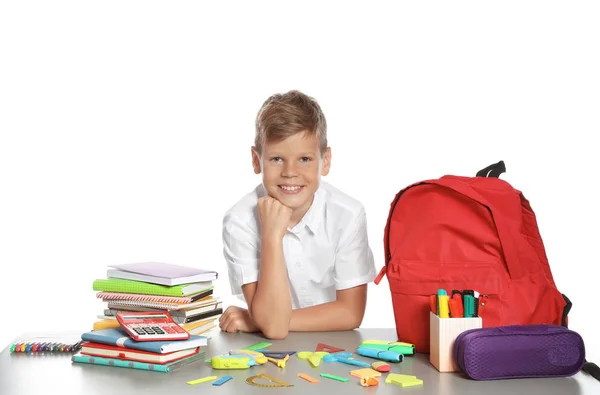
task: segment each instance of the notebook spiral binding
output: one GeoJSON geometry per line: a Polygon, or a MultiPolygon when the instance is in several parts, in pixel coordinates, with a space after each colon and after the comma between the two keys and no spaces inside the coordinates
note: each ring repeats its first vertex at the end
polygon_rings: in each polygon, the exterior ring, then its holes
{"type": "Polygon", "coordinates": [[[138,301],[159,303],[178,304],[185,304],[190,303],[194,300],[190,297],[179,297],[161,296],[153,295],[135,294],[123,293],[101,292],[96,293],[96,297],[105,301],[115,301],[119,300],[132,301],[138,301]]]}

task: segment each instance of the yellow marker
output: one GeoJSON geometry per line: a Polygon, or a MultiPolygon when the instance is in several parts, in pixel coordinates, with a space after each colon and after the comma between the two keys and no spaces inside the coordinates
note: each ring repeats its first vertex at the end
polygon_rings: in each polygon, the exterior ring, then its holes
{"type": "Polygon", "coordinates": [[[439,317],[442,318],[449,318],[449,313],[448,296],[446,295],[440,295],[439,297],[438,295],[439,307],[439,317]]]}
{"type": "Polygon", "coordinates": [[[207,377],[196,379],[197,380],[188,381],[187,384],[192,385],[214,380],[218,378],[218,376],[207,376],[207,377]]]}
{"type": "Polygon", "coordinates": [[[251,359],[250,357],[245,357],[223,356],[216,356],[211,358],[211,365],[213,369],[246,369],[252,366],[251,359]]]}

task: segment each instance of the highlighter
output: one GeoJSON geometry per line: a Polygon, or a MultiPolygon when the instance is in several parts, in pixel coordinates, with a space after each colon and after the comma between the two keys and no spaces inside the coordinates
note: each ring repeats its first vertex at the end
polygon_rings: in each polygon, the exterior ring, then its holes
{"type": "Polygon", "coordinates": [[[254,360],[250,357],[243,356],[237,355],[223,355],[221,356],[216,356],[211,358],[211,365],[213,369],[247,369],[256,364],[254,360]]]}
{"type": "Polygon", "coordinates": [[[449,313],[448,296],[446,295],[440,295],[442,296],[438,296],[439,312],[439,317],[442,318],[449,318],[449,313]]]}
{"type": "Polygon", "coordinates": [[[344,358],[338,357],[334,359],[339,362],[360,367],[369,368],[371,367],[371,364],[357,360],[344,358]]]}
{"type": "Polygon", "coordinates": [[[386,351],[368,348],[366,347],[357,347],[357,353],[362,356],[369,357],[385,361],[392,362],[402,362],[404,358],[403,354],[398,353],[390,351],[386,351]]]}
{"type": "Polygon", "coordinates": [[[437,315],[440,316],[440,297],[446,295],[447,297],[447,293],[445,289],[438,289],[437,294],[437,315]]]}
{"type": "Polygon", "coordinates": [[[397,345],[377,344],[363,343],[360,345],[367,348],[382,350],[387,351],[391,351],[406,355],[410,355],[414,354],[414,349],[415,349],[414,345],[397,345]]]}
{"type": "Polygon", "coordinates": [[[471,295],[465,295],[464,298],[464,316],[465,318],[469,318],[473,317],[474,313],[474,297],[471,295]]]}

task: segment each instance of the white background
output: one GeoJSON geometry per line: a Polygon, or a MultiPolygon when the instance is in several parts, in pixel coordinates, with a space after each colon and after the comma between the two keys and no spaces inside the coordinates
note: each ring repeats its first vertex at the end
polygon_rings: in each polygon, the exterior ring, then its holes
{"type": "MultiPolygon", "coordinates": [[[[91,282],[104,277],[107,264],[153,260],[210,268],[220,272],[216,290],[229,304],[231,300],[221,241],[221,219],[226,210],[261,181],[251,169],[254,118],[262,102],[271,94],[297,88],[318,99],[327,117],[333,160],[328,181],[366,204],[368,229],[378,270],[383,265],[383,232],[390,204],[398,190],[410,183],[447,174],[468,175],[502,158],[507,164],[506,180],[525,193],[536,213],[558,288],[575,302],[569,325],[584,336],[589,359],[600,361],[600,341],[596,336],[599,231],[597,137],[600,126],[600,5],[596,2],[418,2],[397,4],[377,2],[215,2],[93,1],[2,2],[0,6],[0,302],[3,314],[0,341],[3,346],[23,331],[88,331],[103,307],[95,297],[91,282]]],[[[379,286],[371,284],[363,327],[394,327],[389,285],[385,279],[379,286]]]]}

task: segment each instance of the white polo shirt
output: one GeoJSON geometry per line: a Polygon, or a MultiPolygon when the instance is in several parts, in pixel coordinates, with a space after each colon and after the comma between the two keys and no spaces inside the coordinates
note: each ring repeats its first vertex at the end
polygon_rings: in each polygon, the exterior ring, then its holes
{"type": "MultiPolygon", "coordinates": [[[[336,300],[336,290],[346,289],[373,281],[376,275],[374,260],[368,241],[365,209],[361,203],[328,184],[322,181],[311,206],[300,222],[286,233],[283,239],[283,250],[285,263],[287,267],[293,309],[303,308],[336,300]]],[[[258,281],[260,267],[260,225],[257,207],[258,199],[267,194],[261,183],[251,192],[245,196],[225,214],[223,222],[223,250],[227,265],[232,294],[244,300],[241,285],[258,281]]]]}

